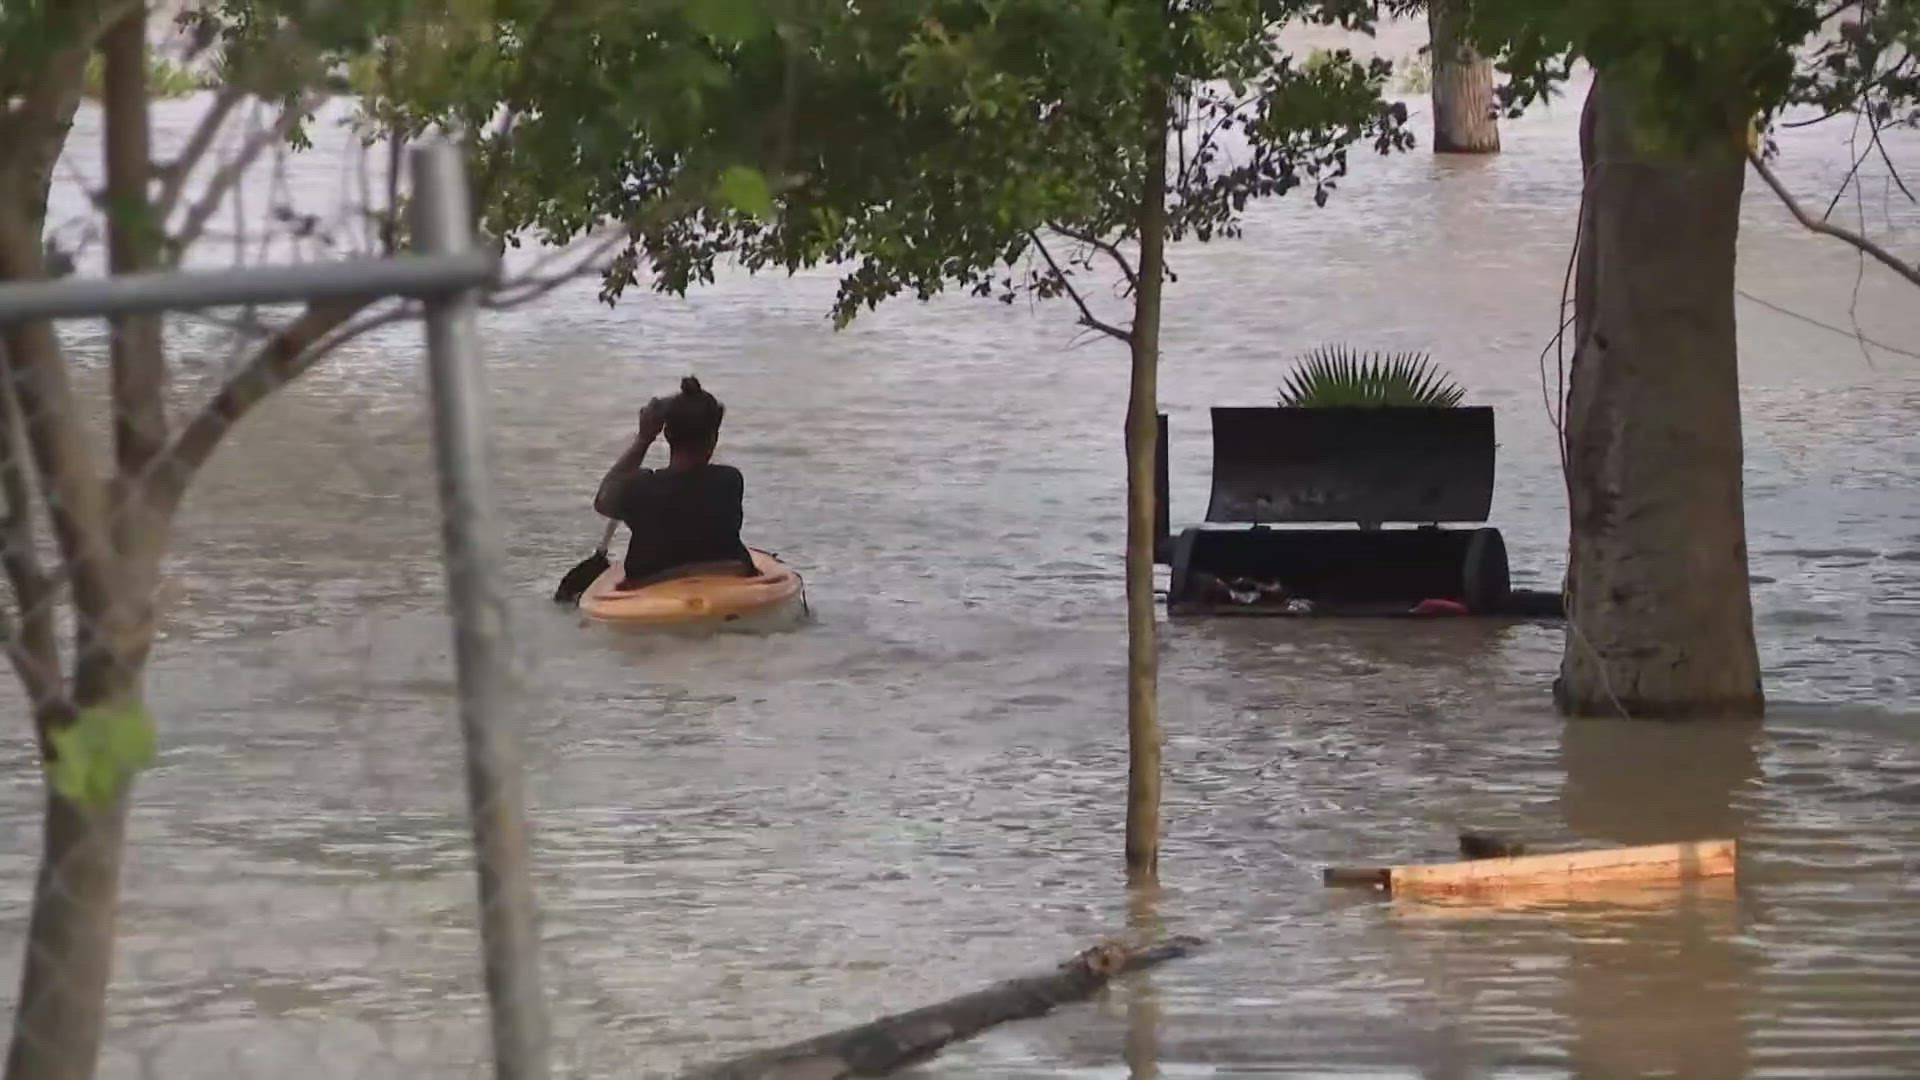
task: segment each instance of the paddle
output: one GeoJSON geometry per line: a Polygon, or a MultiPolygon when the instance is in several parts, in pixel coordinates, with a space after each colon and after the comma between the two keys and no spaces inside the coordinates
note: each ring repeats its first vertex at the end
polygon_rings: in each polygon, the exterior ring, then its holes
{"type": "Polygon", "coordinates": [[[562,604],[575,604],[597,578],[610,567],[608,551],[619,522],[610,519],[599,545],[592,555],[578,564],[564,575],[554,595],[554,602],[562,604]]]}

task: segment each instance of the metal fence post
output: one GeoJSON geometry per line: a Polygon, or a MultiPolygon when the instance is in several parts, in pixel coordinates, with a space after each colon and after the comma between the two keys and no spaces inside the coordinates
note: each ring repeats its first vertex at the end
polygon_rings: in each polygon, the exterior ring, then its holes
{"type": "MultiPolygon", "coordinates": [[[[486,986],[490,1002],[496,1076],[503,1080],[544,1080],[548,1075],[548,1029],[538,967],[539,945],[523,793],[518,693],[499,578],[502,556],[485,439],[484,391],[478,361],[475,290],[466,290],[430,300],[426,307],[428,370],[443,515],[443,531],[459,693],[459,712],[466,750],[469,803],[476,850],[486,986]]],[[[423,255],[460,255],[475,249],[470,204],[461,157],[453,146],[440,141],[412,151],[414,245],[423,255]]]]}

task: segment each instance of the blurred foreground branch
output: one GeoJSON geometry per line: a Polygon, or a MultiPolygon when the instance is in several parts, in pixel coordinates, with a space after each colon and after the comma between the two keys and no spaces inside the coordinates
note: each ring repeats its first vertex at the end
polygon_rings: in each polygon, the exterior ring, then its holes
{"type": "MultiPolygon", "coordinates": [[[[395,301],[347,300],[309,304],[299,315],[276,327],[261,326],[264,338],[183,427],[166,454],[165,495],[170,506],[183,496],[192,476],[207,462],[227,433],[256,406],[349,341],[377,328],[419,317],[419,305],[395,301]]],[[[576,280],[602,277],[606,271],[606,255],[624,236],[618,232],[585,239],[540,260],[525,271],[502,279],[482,292],[480,303],[487,310],[509,310],[529,304],[576,280]]]]}

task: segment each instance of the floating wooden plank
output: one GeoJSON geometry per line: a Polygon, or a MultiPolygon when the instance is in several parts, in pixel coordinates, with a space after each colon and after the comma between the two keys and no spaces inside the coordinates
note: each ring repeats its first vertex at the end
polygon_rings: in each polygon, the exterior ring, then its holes
{"type": "MultiPolygon", "coordinates": [[[[1397,895],[1438,895],[1549,888],[1573,891],[1606,883],[1647,882],[1675,882],[1735,875],[1738,844],[1729,839],[1528,855],[1473,857],[1464,862],[1376,867],[1331,867],[1323,871],[1323,883],[1330,887],[1356,887],[1382,890],[1397,895]]],[[[1480,846],[1462,838],[1462,850],[1480,846]]]]}
{"type": "Polygon", "coordinates": [[[1466,893],[1546,886],[1571,888],[1582,882],[1597,884],[1636,881],[1681,881],[1734,875],[1736,869],[1737,845],[1733,839],[1720,839],[1631,847],[1479,859],[1449,864],[1395,866],[1388,868],[1387,890],[1395,895],[1466,893]]]}
{"type": "Polygon", "coordinates": [[[1390,898],[1390,915],[1398,921],[1425,923],[1480,919],[1504,914],[1545,913],[1560,919],[1618,919],[1624,912],[1645,915],[1690,907],[1709,925],[1733,930],[1737,891],[1734,877],[1723,876],[1688,880],[1598,882],[1573,878],[1515,888],[1439,893],[1413,893],[1390,898]]]}
{"type": "Polygon", "coordinates": [[[1006,1022],[1041,1017],[1059,1005],[1086,1000],[1116,977],[1189,954],[1203,944],[1197,937],[1176,937],[1139,948],[1111,942],[1090,948],[1048,972],[1013,979],[940,1003],[685,1073],[681,1080],[848,1080],[859,1077],[883,1077],[931,1058],[944,1047],[1006,1022]]]}

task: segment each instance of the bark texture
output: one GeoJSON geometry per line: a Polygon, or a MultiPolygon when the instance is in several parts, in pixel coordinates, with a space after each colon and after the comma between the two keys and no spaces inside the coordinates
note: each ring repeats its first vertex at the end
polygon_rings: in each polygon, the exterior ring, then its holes
{"type": "Polygon", "coordinates": [[[1085,1000],[1119,976],[1189,954],[1202,944],[1197,938],[1178,937],[1138,949],[1111,943],[1089,949],[1046,973],[1012,979],[943,1002],[682,1074],[682,1080],[834,1080],[885,1076],[927,1060],[947,1045],[973,1036],[1000,1024],[1043,1016],[1059,1006],[1085,1000]]]}
{"type": "MultiPolygon", "coordinates": [[[[152,630],[148,597],[128,592],[122,572],[130,546],[134,566],[157,562],[162,529],[116,509],[82,424],[65,359],[48,324],[41,322],[9,326],[0,358],[5,367],[5,450],[27,450],[71,584],[77,638],[71,692],[61,678],[50,612],[60,595],[32,549],[35,527],[25,459],[12,459],[0,473],[7,511],[5,570],[13,588],[20,628],[12,661],[35,700],[33,714],[42,756],[55,757],[53,735],[94,706],[136,700],[152,630]]],[[[127,807],[125,792],[101,805],[82,805],[49,786],[45,796],[41,850],[6,1071],[6,1080],[88,1080],[96,1069],[105,1027],[106,993],[111,974],[127,807]]],[[[151,163],[147,129],[146,8],[135,4],[102,33],[110,259],[116,272],[148,266],[158,235],[143,208],[151,163]]],[[[13,131],[31,136],[6,148],[0,175],[0,280],[32,280],[47,276],[41,241],[49,177],[72,121],[85,59],[84,44],[49,60],[40,85],[18,107],[13,131]]],[[[165,421],[157,380],[162,359],[157,319],[119,322],[112,342],[117,454],[125,471],[128,447],[145,460],[160,446],[153,424],[165,421]]]]}
{"type": "MultiPolygon", "coordinates": [[[[170,527],[189,478],[252,407],[317,359],[331,334],[365,302],[318,303],[273,336],[176,437],[166,410],[167,365],[158,316],[116,318],[110,347],[113,424],[110,468],[85,423],[71,370],[49,323],[23,322],[0,329],[0,564],[16,600],[13,612],[0,614],[0,639],[33,704],[33,718],[43,760],[54,761],[57,734],[96,706],[137,707],[155,627],[154,593],[170,527]],[[70,676],[65,669],[53,613],[61,602],[71,604],[75,634],[70,676]],[[43,523],[57,543],[59,565],[42,565],[38,542],[43,523]]],[[[53,5],[62,52],[0,58],[0,64],[33,64],[0,117],[0,283],[48,277],[42,240],[50,178],[73,124],[90,51],[105,60],[102,99],[108,256],[116,275],[153,269],[162,262],[162,221],[188,165],[206,151],[237,97],[228,93],[200,126],[154,204],[146,3],[53,5]]],[[[94,1074],[103,1038],[128,802],[125,790],[102,805],[72,801],[48,786],[43,839],[5,1080],[82,1080],[94,1074]]],[[[239,181],[239,165],[218,169],[188,219],[187,234],[239,181]]]]}
{"type": "Polygon", "coordinates": [[[1163,127],[1150,133],[1139,226],[1140,261],[1130,337],[1131,383],[1126,426],[1127,487],[1127,527],[1125,565],[1128,638],[1128,679],[1129,774],[1125,854],[1130,879],[1137,884],[1157,881],[1160,828],[1161,768],[1161,736],[1157,715],[1157,624],[1153,583],[1156,531],[1157,371],[1165,261],[1167,132],[1163,127]]]}
{"type": "Polygon", "coordinates": [[[127,805],[124,796],[105,807],[83,808],[49,789],[44,803],[43,852],[34,892],[21,987],[6,1065],[6,1080],[89,1080],[94,1074],[105,1026],[106,989],[111,971],[127,805]]]}
{"type": "Polygon", "coordinates": [[[1570,532],[1567,638],[1556,696],[1564,713],[1676,718],[1758,716],[1763,703],[1749,592],[1744,520],[1741,427],[1734,301],[1735,256],[1745,160],[1736,130],[1686,152],[1655,152],[1635,138],[1631,90],[1603,71],[1596,77],[1583,114],[1580,145],[1586,178],[1576,282],[1575,345],[1566,412],[1570,532]]]}
{"type": "MultiPolygon", "coordinates": [[[[153,500],[147,477],[167,446],[168,432],[165,396],[167,374],[160,315],[144,314],[113,318],[110,354],[116,484],[113,489],[111,533],[118,579],[111,598],[114,611],[93,613],[104,634],[97,651],[82,651],[79,679],[131,684],[144,665],[153,632],[154,598],[167,529],[166,510],[153,500]]],[[[162,228],[149,199],[153,170],[147,60],[147,11],[142,7],[108,31],[101,44],[104,61],[104,155],[107,177],[109,270],[116,275],[143,273],[157,268],[162,228]]]]}
{"type": "Polygon", "coordinates": [[[1457,30],[1457,9],[1446,0],[1430,0],[1428,7],[1430,41],[1434,152],[1448,154],[1493,154],[1502,149],[1496,112],[1493,63],[1461,40],[1457,30]]]}

